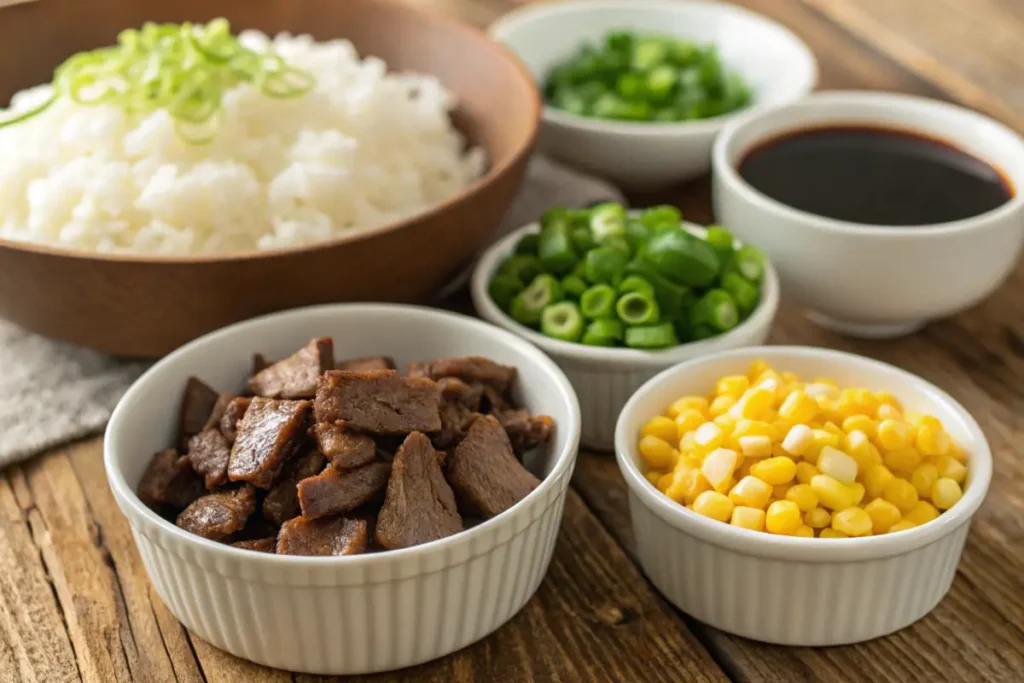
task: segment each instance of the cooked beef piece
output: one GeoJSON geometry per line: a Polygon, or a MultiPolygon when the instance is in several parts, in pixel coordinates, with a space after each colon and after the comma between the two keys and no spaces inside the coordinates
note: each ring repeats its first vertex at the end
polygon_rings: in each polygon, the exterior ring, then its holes
{"type": "Polygon", "coordinates": [[[315,449],[303,455],[292,459],[285,466],[278,481],[267,494],[263,502],[263,515],[265,519],[277,526],[281,526],[284,522],[300,514],[300,508],[297,489],[298,482],[315,475],[322,471],[326,463],[324,456],[315,449]]]}
{"type": "Polygon", "coordinates": [[[310,431],[318,445],[320,450],[331,462],[334,467],[340,470],[356,468],[375,460],[376,445],[372,438],[346,429],[343,422],[335,423],[319,423],[310,431]]]}
{"type": "Polygon", "coordinates": [[[470,423],[474,419],[475,412],[463,404],[458,402],[442,401],[440,408],[441,424],[441,430],[431,435],[431,441],[436,448],[443,449],[455,446],[464,437],[470,423]]]}
{"type": "Polygon", "coordinates": [[[305,436],[306,422],[311,405],[309,401],[276,400],[258,397],[252,399],[250,405],[238,427],[237,436],[232,448],[228,468],[228,478],[233,481],[246,481],[260,488],[270,488],[287,458],[292,455],[305,436]]]}
{"type": "Polygon", "coordinates": [[[465,437],[450,455],[447,470],[448,479],[459,502],[459,509],[468,515],[495,516],[513,506],[540,484],[539,480],[516,460],[507,434],[495,417],[488,415],[481,415],[475,419],[465,437]]]}
{"type": "Polygon", "coordinates": [[[213,427],[205,429],[191,438],[189,442],[188,457],[193,469],[205,478],[205,487],[211,491],[227,482],[227,469],[231,451],[231,445],[218,428],[213,427]]]}
{"type": "Polygon", "coordinates": [[[507,401],[503,395],[489,386],[483,386],[483,398],[478,412],[485,414],[489,414],[505,410],[514,410],[513,406],[507,401]]]}
{"type": "Polygon", "coordinates": [[[366,357],[347,360],[336,364],[336,369],[362,372],[373,370],[392,370],[396,368],[393,358],[386,356],[377,356],[375,357],[366,357]]]}
{"type": "Polygon", "coordinates": [[[203,430],[219,427],[220,422],[230,404],[238,396],[233,392],[221,392],[218,397],[211,411],[209,416],[203,426],[203,430]]]}
{"type": "Polygon", "coordinates": [[[368,529],[366,520],[340,517],[316,520],[308,520],[300,516],[286,522],[281,528],[277,541],[277,553],[282,554],[314,556],[335,556],[360,554],[366,551],[368,536],[368,529]]]}
{"type": "Polygon", "coordinates": [[[233,547],[255,551],[257,552],[272,553],[276,552],[277,539],[274,537],[267,537],[258,539],[241,541],[231,543],[233,547]]]}
{"type": "MultiPolygon", "coordinates": [[[[231,539],[235,541],[246,541],[257,540],[268,537],[275,537],[280,526],[265,519],[259,514],[253,514],[246,523],[242,530],[235,534],[231,539]]],[[[256,490],[257,498],[256,508],[258,511],[263,503],[259,500],[261,491],[256,490]]]]}
{"type": "Polygon", "coordinates": [[[382,370],[363,372],[332,370],[321,375],[318,385],[315,406],[317,422],[333,422],[344,420],[348,427],[361,432],[385,434],[399,434],[414,431],[437,431],[442,427],[439,413],[440,387],[429,379],[403,377],[393,370],[382,370]]]}
{"type": "Polygon", "coordinates": [[[254,510],[256,499],[255,490],[249,485],[233,490],[205,495],[192,503],[177,517],[176,524],[187,531],[214,541],[222,541],[243,528],[247,520],[254,510]]]}
{"type": "Polygon", "coordinates": [[[219,422],[219,429],[229,443],[233,443],[236,439],[238,426],[250,404],[252,398],[246,397],[235,397],[227,406],[219,422]]]}
{"type": "Polygon", "coordinates": [[[484,386],[479,384],[469,384],[456,377],[442,377],[436,381],[441,388],[442,401],[459,403],[475,412],[479,410],[481,400],[484,390],[484,386]]]}
{"type": "Polygon", "coordinates": [[[427,436],[419,432],[412,432],[395,455],[384,504],[379,513],[375,534],[377,543],[387,549],[405,548],[446,537],[462,530],[462,520],[458,513],[453,492],[443,475],[438,456],[427,436]]]}
{"type": "Polygon", "coordinates": [[[251,375],[254,376],[271,365],[272,364],[266,357],[259,353],[254,353],[252,357],[252,370],[251,375]]]}
{"type": "Polygon", "coordinates": [[[412,377],[426,377],[435,380],[445,377],[454,377],[462,380],[467,383],[478,383],[490,386],[502,393],[506,392],[516,375],[516,368],[502,365],[483,357],[473,356],[440,359],[427,363],[411,363],[407,374],[412,377]]]}
{"type": "Polygon", "coordinates": [[[318,376],[323,372],[333,368],[333,343],[330,337],[313,338],[308,344],[294,354],[263,369],[250,378],[248,382],[249,389],[257,396],[288,399],[311,398],[315,395],[318,376]]]}
{"type": "Polygon", "coordinates": [[[544,443],[550,438],[553,427],[553,420],[547,415],[533,415],[523,409],[510,409],[508,410],[497,410],[492,413],[506,431],[514,451],[520,455],[544,443]]]}
{"type": "Polygon", "coordinates": [[[374,499],[387,486],[391,465],[384,462],[374,462],[356,469],[341,471],[330,465],[318,475],[304,479],[298,483],[298,496],[302,514],[306,519],[314,519],[354,510],[374,499]]]}
{"type": "Polygon", "coordinates": [[[204,427],[218,399],[218,393],[196,377],[189,377],[182,398],[179,415],[179,446],[184,450],[190,437],[200,432],[204,427]]]}
{"type": "Polygon", "coordinates": [[[138,486],[138,496],[148,507],[155,508],[163,504],[173,506],[177,510],[181,510],[206,493],[202,478],[194,472],[187,456],[180,456],[175,449],[166,449],[155,454],[143,475],[138,486]]]}

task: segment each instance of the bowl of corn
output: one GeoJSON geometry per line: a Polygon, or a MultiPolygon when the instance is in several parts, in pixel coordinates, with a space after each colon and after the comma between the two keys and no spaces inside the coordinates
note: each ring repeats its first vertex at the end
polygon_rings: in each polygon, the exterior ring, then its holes
{"type": "Polygon", "coordinates": [[[949,395],[919,377],[885,363],[842,352],[814,347],[748,347],[719,353],[673,366],[644,384],[625,405],[617,424],[615,438],[617,461],[626,481],[639,561],[651,581],[676,607],[719,629],[764,642],[806,646],[847,644],[885,635],[913,623],[933,609],[951,586],[972,517],[984,498],[992,473],[992,456],[985,437],[971,415],[949,395]]]}

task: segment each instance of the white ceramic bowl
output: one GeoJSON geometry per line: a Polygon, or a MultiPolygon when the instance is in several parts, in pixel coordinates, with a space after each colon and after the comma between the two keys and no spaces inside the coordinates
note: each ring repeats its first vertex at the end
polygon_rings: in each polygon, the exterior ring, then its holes
{"type": "Polygon", "coordinates": [[[1015,263],[1024,238],[1024,141],[1016,132],[978,113],[942,102],[899,94],[867,92],[817,92],[797,103],[752,113],[729,124],[716,141],[713,152],[713,199],[716,218],[742,238],[755,241],[776,261],[785,293],[807,308],[814,321],[840,332],[863,337],[890,337],[910,333],[930,320],[950,315],[981,301],[1005,280],[1015,263]],[[791,131],[830,124],[879,126],[920,132],[948,142],[1002,169],[1016,190],[1012,199],[998,208],[972,218],[942,224],[909,227],[869,226],[821,217],[783,205],[752,188],[736,171],[744,155],[758,144],[791,131]]]}
{"type": "Polygon", "coordinates": [[[984,435],[970,414],[950,396],[925,380],[892,366],[860,356],[825,349],[780,346],[735,350],[681,364],[662,373],[642,387],[625,406],[616,429],[616,458],[629,489],[629,502],[640,564],[655,586],[679,609],[719,629],[761,641],[786,645],[819,646],[853,643],[888,634],[915,622],[933,609],[951,586],[972,517],[984,499],[992,473],[992,456],[984,435]],[[738,528],[698,515],[661,494],[642,474],[644,464],[635,447],[644,423],[681,395],[710,393],[720,375],[745,374],[751,362],[762,357],[779,371],[792,371],[806,378],[827,376],[846,386],[863,386],[892,392],[908,409],[934,414],[970,455],[963,499],[933,522],[896,534],[862,538],[826,539],[777,536],[738,528]]]}
{"type": "MultiPolygon", "coordinates": [[[[573,55],[583,41],[601,41],[609,31],[628,30],[651,34],[666,34],[717,45],[725,65],[740,74],[753,90],[754,109],[796,100],[811,91],[817,82],[817,64],[809,48],[788,29],[762,16],[737,6],[708,0],[571,0],[562,2],[532,3],[505,15],[492,24],[488,33],[511,48],[542,85],[555,65],[573,55]]],[[[704,174],[709,170],[711,145],[722,126],[739,112],[701,121],[674,123],[619,122],[580,117],[549,106],[544,109],[539,148],[548,155],[611,180],[628,190],[652,190],[704,174]]]]}
{"type": "Polygon", "coordinates": [[[105,436],[105,464],[114,497],[128,519],[150,580],[173,614],[194,634],[235,655],[270,667],[321,674],[348,674],[398,669],[443,656],[480,639],[510,619],[536,591],[549,564],[578,447],[579,405],[566,378],[550,360],[528,343],[490,325],[466,317],[424,308],[378,304],[351,304],[304,308],[262,317],[227,327],[195,340],[159,361],[132,386],[114,412],[105,436]],[[319,334],[333,336],[339,357],[391,354],[399,363],[445,356],[479,354],[519,368],[517,396],[532,411],[553,416],[556,426],[553,441],[527,458],[527,466],[543,479],[541,485],[509,511],[455,536],[408,549],[350,557],[303,557],[270,555],[237,549],[192,535],[156,515],[137,499],[135,488],[152,453],[172,443],[176,410],[187,376],[196,374],[218,390],[237,389],[248,374],[252,351],[281,358],[319,334]]]}
{"type": "MultiPolygon", "coordinates": [[[[539,232],[540,224],[532,223],[516,230],[490,247],[480,258],[473,273],[471,291],[474,306],[481,317],[528,340],[549,355],[567,375],[579,398],[582,414],[582,443],[587,447],[603,450],[613,450],[615,425],[623,406],[630,397],[642,384],[661,371],[680,362],[733,348],[762,344],[767,340],[779,303],[779,287],[777,275],[770,261],[766,259],[761,299],[757,307],[746,320],[729,332],[709,339],[682,344],[665,350],[645,351],[636,349],[595,347],[553,339],[516,322],[496,305],[488,293],[489,282],[506,257],[513,253],[516,244],[523,235],[539,232]]],[[[700,236],[706,235],[705,228],[689,223],[684,224],[689,231],[700,236]]]]}

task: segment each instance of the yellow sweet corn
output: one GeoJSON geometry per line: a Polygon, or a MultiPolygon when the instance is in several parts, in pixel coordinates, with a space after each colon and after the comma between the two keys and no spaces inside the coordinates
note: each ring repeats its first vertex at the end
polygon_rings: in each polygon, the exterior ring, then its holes
{"type": "Polygon", "coordinates": [[[930,416],[923,416],[919,421],[915,440],[917,448],[923,456],[939,456],[944,455],[948,452],[950,445],[950,438],[937,418],[930,416]]]}
{"type": "Polygon", "coordinates": [[[812,429],[806,425],[802,424],[796,424],[789,429],[782,443],[782,448],[788,453],[794,456],[800,456],[807,452],[814,440],[812,429]]]}
{"type": "Polygon", "coordinates": [[[884,488],[882,497],[900,509],[901,512],[905,514],[912,510],[917,503],[919,498],[916,488],[907,480],[899,478],[894,478],[884,488]]]}
{"type": "Polygon", "coordinates": [[[883,465],[878,465],[869,468],[863,477],[863,482],[868,496],[872,498],[878,498],[882,496],[887,485],[895,478],[892,472],[888,468],[883,465]]]}
{"type": "Polygon", "coordinates": [[[939,477],[950,479],[959,484],[963,484],[967,473],[967,469],[959,460],[948,454],[936,457],[935,464],[939,477]]]}
{"type": "Polygon", "coordinates": [[[773,492],[772,486],[753,476],[743,476],[728,494],[730,499],[737,505],[753,508],[762,509],[766,507],[773,492]]]}
{"type": "Polygon", "coordinates": [[[676,422],[669,418],[664,416],[656,416],[649,421],[641,430],[642,436],[654,436],[668,443],[672,443],[678,440],[676,422]]]}
{"type": "Polygon", "coordinates": [[[702,463],[701,470],[712,487],[719,493],[726,493],[733,474],[738,464],[738,454],[731,449],[718,448],[707,455],[702,463]]]}
{"type": "Polygon", "coordinates": [[[841,427],[847,434],[856,431],[862,432],[869,437],[874,436],[877,430],[878,424],[872,419],[866,415],[860,414],[855,414],[843,420],[841,427]]]}
{"type": "Polygon", "coordinates": [[[870,502],[864,507],[864,511],[868,514],[871,520],[873,533],[878,534],[886,533],[892,526],[900,521],[902,516],[900,510],[893,504],[881,498],[876,498],[870,502]]]}
{"type": "Polygon", "coordinates": [[[673,468],[680,453],[667,442],[657,436],[647,435],[641,438],[638,447],[639,452],[649,465],[657,469],[668,470],[673,468]]]}
{"type": "Polygon", "coordinates": [[[755,386],[748,390],[744,394],[728,411],[734,418],[759,419],[769,411],[775,400],[775,393],[773,389],[762,386],[755,386]]]}
{"type": "Polygon", "coordinates": [[[796,503],[799,508],[802,512],[807,512],[816,508],[818,504],[818,497],[809,484],[798,484],[789,487],[785,494],[785,499],[796,503]]]}
{"type": "Polygon", "coordinates": [[[934,484],[940,477],[938,468],[934,464],[926,462],[918,466],[913,472],[910,479],[912,484],[918,492],[919,497],[930,497],[934,484]]]}
{"type": "Polygon", "coordinates": [[[903,418],[899,408],[888,404],[881,404],[876,412],[876,418],[881,421],[890,419],[895,420],[902,420],[903,418]]]}
{"type": "Polygon", "coordinates": [[[814,538],[814,529],[808,525],[802,524],[793,532],[793,536],[809,538],[814,538]]]}
{"type": "Polygon", "coordinates": [[[947,510],[957,503],[962,498],[962,491],[959,484],[952,479],[942,477],[938,479],[933,486],[931,493],[931,499],[934,506],[940,510],[947,510]]]}
{"type": "Polygon", "coordinates": [[[726,413],[728,411],[736,404],[737,397],[730,395],[722,395],[716,397],[711,403],[708,410],[708,414],[713,418],[726,413]]]}
{"type": "Polygon", "coordinates": [[[731,435],[735,427],[736,421],[732,416],[727,413],[719,415],[713,419],[713,423],[719,426],[722,432],[724,439],[731,435]]]}
{"type": "Polygon", "coordinates": [[[882,448],[889,450],[899,450],[909,447],[910,426],[897,419],[886,419],[878,424],[877,433],[877,439],[882,448]]]}
{"type": "Polygon", "coordinates": [[[903,449],[886,451],[883,457],[883,462],[890,470],[905,473],[912,473],[922,461],[921,454],[913,448],[909,447],[903,449]]]}
{"type": "Polygon", "coordinates": [[[814,476],[820,474],[820,471],[812,464],[805,462],[801,462],[797,464],[796,479],[800,484],[810,484],[810,483],[814,476]]]}
{"type": "Polygon", "coordinates": [[[752,382],[761,376],[762,373],[771,370],[771,366],[763,359],[756,359],[751,365],[748,371],[748,378],[752,382]]]}
{"type": "Polygon", "coordinates": [[[760,531],[764,529],[765,519],[765,511],[762,509],[737,505],[733,509],[730,523],[734,526],[749,529],[755,531],[760,531]]]}
{"type": "Polygon", "coordinates": [[[659,477],[658,481],[656,482],[656,486],[662,493],[666,493],[675,478],[673,473],[668,473],[659,477]]]}
{"type": "Polygon", "coordinates": [[[695,443],[700,447],[708,450],[715,449],[723,443],[724,436],[720,427],[713,422],[706,422],[695,430],[695,443]]]}
{"type": "Polygon", "coordinates": [[[865,470],[870,467],[883,463],[883,459],[879,452],[866,433],[860,430],[853,430],[847,434],[847,442],[846,451],[857,463],[859,470],[865,470]]]}
{"type": "Polygon", "coordinates": [[[752,467],[751,471],[754,476],[761,479],[772,486],[789,483],[795,478],[796,472],[796,464],[790,457],[771,457],[757,463],[752,467]]]}
{"type": "Polygon", "coordinates": [[[820,531],[819,538],[829,538],[833,539],[848,538],[848,535],[840,531],[830,528],[825,528],[820,531]]]}
{"type": "Polygon", "coordinates": [[[665,490],[665,494],[671,499],[680,504],[692,505],[700,494],[711,491],[712,487],[700,469],[693,468],[681,473],[674,473],[673,480],[665,490]]]}
{"type": "Polygon", "coordinates": [[[676,432],[676,438],[680,439],[687,433],[695,430],[708,420],[704,413],[694,408],[687,408],[676,415],[674,419],[674,424],[676,432]]]}
{"type": "Polygon", "coordinates": [[[818,413],[820,409],[816,401],[804,392],[799,390],[793,392],[787,397],[779,408],[779,416],[785,419],[802,423],[812,420],[818,413]]]}
{"type": "Polygon", "coordinates": [[[734,507],[733,502],[726,496],[718,492],[712,491],[706,491],[697,496],[692,505],[692,509],[699,514],[706,516],[719,521],[725,522],[730,520],[734,507]]]}
{"type": "Polygon", "coordinates": [[[809,526],[815,529],[822,529],[828,527],[831,523],[831,515],[825,508],[817,507],[804,513],[804,522],[809,526]]]}
{"type": "Polygon", "coordinates": [[[770,436],[760,435],[739,436],[738,440],[741,452],[746,457],[767,457],[771,455],[772,451],[772,442],[770,436]]]}
{"type": "Polygon", "coordinates": [[[659,480],[666,474],[657,470],[650,470],[645,474],[645,478],[653,485],[657,487],[659,480]]]}
{"type": "Polygon", "coordinates": [[[831,525],[834,530],[842,532],[849,536],[864,536],[872,534],[873,523],[871,518],[865,510],[857,507],[851,507],[835,513],[833,516],[831,525]]]}
{"type": "Polygon", "coordinates": [[[750,386],[750,379],[744,375],[734,375],[723,377],[719,379],[716,385],[716,394],[720,396],[723,395],[730,395],[737,398],[743,394],[750,386]]]}
{"type": "Polygon", "coordinates": [[[667,412],[669,417],[673,419],[677,417],[683,410],[693,409],[698,411],[705,415],[708,415],[709,404],[706,398],[698,396],[688,396],[675,400],[669,407],[667,412]]]}
{"type": "Polygon", "coordinates": [[[851,484],[856,480],[858,472],[858,465],[855,459],[843,452],[827,445],[820,452],[816,465],[821,472],[844,484],[851,484]]]}
{"type": "Polygon", "coordinates": [[[767,511],[765,521],[765,528],[770,533],[785,535],[791,535],[801,526],[802,522],[800,511],[795,502],[783,500],[772,502],[767,511]]]}
{"type": "Polygon", "coordinates": [[[903,519],[918,525],[924,524],[937,518],[940,514],[938,509],[930,503],[922,500],[917,502],[910,511],[904,514],[903,519]]]}
{"type": "Polygon", "coordinates": [[[898,522],[889,528],[888,533],[895,533],[901,531],[907,530],[919,526],[911,520],[905,519],[898,522]]]}

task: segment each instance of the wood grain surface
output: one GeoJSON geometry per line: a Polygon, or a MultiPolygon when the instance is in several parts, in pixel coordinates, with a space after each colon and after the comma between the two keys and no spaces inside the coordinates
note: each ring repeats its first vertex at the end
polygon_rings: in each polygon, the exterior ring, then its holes
{"type": "MultiPolygon", "coordinates": [[[[736,681],[797,682],[1024,681],[1024,270],[1019,266],[1006,285],[983,304],[900,341],[854,341],[815,328],[791,307],[782,306],[771,342],[809,344],[849,350],[897,364],[943,387],[975,415],[992,444],[996,467],[989,497],[978,513],[951,593],[930,616],[892,636],[853,646],[832,648],[782,648],[755,643],[711,629],[674,610],[654,590],[635,566],[625,487],[613,459],[604,454],[581,453],[551,568],[537,595],[518,616],[492,636],[449,657],[408,671],[363,678],[374,681],[736,681]]],[[[263,669],[227,655],[185,632],[152,590],[125,522],[107,489],[98,438],[61,448],[5,471],[0,482],[0,682],[126,681],[319,683],[330,679],[263,669]]],[[[823,87],[895,90],[962,102],[1024,130],[1024,65],[1024,6],[1009,0],[744,0],[743,4],[785,23],[808,42],[820,61],[823,87]]],[[[513,0],[407,0],[481,26],[518,3],[513,0]]],[[[672,200],[694,221],[711,219],[706,179],[659,197],[636,198],[637,202],[672,200]]]]}

